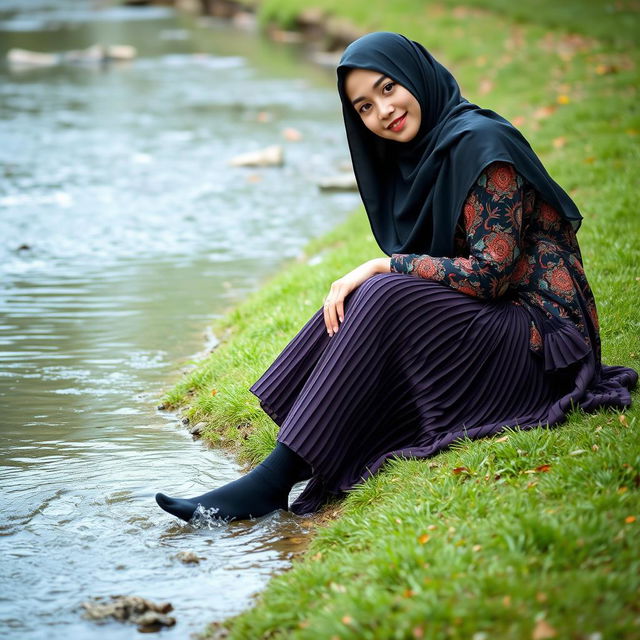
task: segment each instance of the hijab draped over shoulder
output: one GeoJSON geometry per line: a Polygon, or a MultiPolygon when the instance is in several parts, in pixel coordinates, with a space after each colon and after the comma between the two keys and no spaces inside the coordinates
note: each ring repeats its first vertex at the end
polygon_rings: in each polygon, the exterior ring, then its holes
{"type": "Polygon", "coordinates": [[[451,256],[453,252],[455,227],[469,190],[484,169],[494,161],[509,162],[540,193],[542,197],[577,228],[581,219],[578,209],[569,196],[549,175],[527,141],[514,126],[493,111],[481,108],[462,97],[457,83],[452,74],[433,58],[423,46],[399,34],[387,32],[376,32],[365,35],[347,47],[337,69],[338,85],[347,137],[359,190],[376,240],[384,253],[424,253],[436,256],[451,256]],[[404,143],[382,139],[367,129],[345,92],[345,78],[352,67],[377,71],[409,90],[420,104],[422,118],[419,131],[412,141],[404,143]]]}

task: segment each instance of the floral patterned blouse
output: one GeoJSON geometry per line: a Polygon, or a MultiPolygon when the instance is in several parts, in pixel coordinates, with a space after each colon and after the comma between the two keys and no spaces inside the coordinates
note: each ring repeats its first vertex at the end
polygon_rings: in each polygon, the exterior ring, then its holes
{"type": "MultiPolygon", "coordinates": [[[[542,199],[536,190],[519,175],[511,164],[495,161],[482,172],[468,194],[456,230],[455,240],[456,254],[453,258],[413,254],[391,254],[391,271],[442,282],[465,294],[487,300],[508,299],[514,304],[543,311],[544,315],[532,313],[530,328],[530,348],[537,353],[545,352],[544,340],[550,334],[561,331],[573,341],[578,330],[584,354],[593,351],[597,363],[601,362],[597,315],[594,299],[583,269],[581,255],[573,228],[556,210],[542,199]],[[547,318],[549,322],[540,322],[540,317],[547,318]]],[[[547,368],[558,368],[564,365],[556,359],[547,368]]]]}

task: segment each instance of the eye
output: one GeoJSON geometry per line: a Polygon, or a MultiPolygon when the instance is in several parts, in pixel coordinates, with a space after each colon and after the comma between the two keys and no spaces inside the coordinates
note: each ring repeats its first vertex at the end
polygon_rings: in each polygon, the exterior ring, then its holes
{"type": "Polygon", "coordinates": [[[359,107],[358,112],[362,114],[366,113],[371,107],[371,104],[369,103],[364,103],[359,107]]]}
{"type": "Polygon", "coordinates": [[[395,82],[391,81],[391,82],[386,83],[383,88],[383,92],[386,93],[390,93],[395,85],[395,82]]]}

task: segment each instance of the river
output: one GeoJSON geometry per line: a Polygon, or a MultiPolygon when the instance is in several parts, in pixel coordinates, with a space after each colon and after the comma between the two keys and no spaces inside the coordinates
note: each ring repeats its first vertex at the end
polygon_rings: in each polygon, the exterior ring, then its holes
{"type": "Polygon", "coordinates": [[[257,520],[200,530],[170,517],[156,506],[152,495],[159,489],[175,495],[194,495],[239,476],[234,460],[193,440],[175,417],[156,410],[156,405],[198,353],[216,342],[206,327],[299,252],[308,239],[334,227],[358,203],[355,194],[321,194],[314,181],[348,158],[332,73],[306,63],[295,46],[272,43],[251,29],[177,13],[165,7],[127,8],[86,0],[1,0],[0,5],[0,417],[0,554],[0,626],[2,637],[26,640],[138,638],[137,628],[115,622],[99,625],[82,619],[82,602],[119,593],[173,603],[177,626],[162,632],[163,638],[184,638],[210,622],[245,610],[273,573],[287,568],[298,540],[306,534],[304,521],[283,511],[257,520]],[[112,64],[58,64],[44,68],[15,68],[5,61],[10,47],[57,53],[97,44],[132,44],[139,54],[132,62],[112,64]],[[227,163],[233,155],[274,144],[284,146],[285,166],[261,169],[233,168],[227,163]],[[181,550],[193,550],[202,558],[199,564],[184,565],[175,556],[181,550]],[[300,131],[300,141],[285,140],[283,129],[300,131]]]}

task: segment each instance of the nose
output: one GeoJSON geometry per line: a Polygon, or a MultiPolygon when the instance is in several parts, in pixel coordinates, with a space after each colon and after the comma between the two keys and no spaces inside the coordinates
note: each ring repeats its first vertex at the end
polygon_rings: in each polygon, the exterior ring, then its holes
{"type": "Polygon", "coordinates": [[[390,103],[382,103],[379,108],[378,112],[379,114],[379,118],[383,120],[387,119],[390,115],[394,113],[395,107],[390,103]]]}

